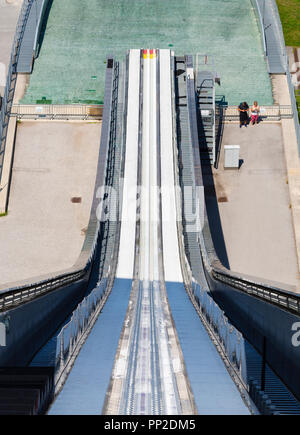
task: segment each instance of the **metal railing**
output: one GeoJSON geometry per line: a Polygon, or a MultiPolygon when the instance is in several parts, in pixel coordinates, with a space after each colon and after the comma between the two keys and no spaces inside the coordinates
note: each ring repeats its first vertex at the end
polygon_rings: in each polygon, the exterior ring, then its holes
{"type": "MultiPolygon", "coordinates": [[[[284,119],[292,119],[294,116],[294,110],[293,106],[289,105],[272,105],[270,106],[265,106],[261,107],[260,118],[263,120],[270,120],[272,121],[284,119]]],[[[236,106],[229,106],[223,108],[223,116],[224,120],[239,120],[239,113],[236,106]]]]}
{"type": "Polygon", "coordinates": [[[13,104],[11,111],[11,116],[15,116],[18,120],[27,119],[32,119],[36,120],[40,119],[55,120],[67,120],[71,119],[86,120],[97,120],[102,119],[103,111],[103,105],[96,105],[74,104],[66,105],[60,104],[56,105],[40,104],[13,104]]]}
{"type": "Polygon", "coordinates": [[[257,283],[243,278],[243,277],[236,276],[232,273],[228,271],[225,272],[217,269],[218,268],[213,268],[212,273],[213,277],[222,282],[240,290],[248,294],[259,298],[276,305],[282,307],[299,315],[300,313],[300,295],[273,287],[269,287],[264,284],[257,283]]]}
{"type": "Polygon", "coordinates": [[[247,368],[245,350],[245,343],[242,334],[234,327],[230,324],[227,318],[219,307],[205,289],[201,289],[199,284],[192,280],[191,287],[191,293],[203,315],[204,315],[209,326],[213,331],[213,333],[217,336],[219,345],[221,346],[222,350],[229,360],[231,364],[235,369],[243,383],[244,387],[247,388],[247,368]]]}
{"type": "MultiPolygon", "coordinates": [[[[264,29],[264,20],[262,14],[262,13],[258,4],[258,0],[250,0],[252,4],[257,20],[261,27],[261,29],[264,29]]],[[[265,32],[263,31],[261,32],[260,32],[262,43],[264,54],[266,57],[267,55],[267,47],[266,43],[265,32]]]]}
{"type": "Polygon", "coordinates": [[[57,338],[56,356],[55,363],[55,378],[54,382],[58,389],[60,388],[59,383],[66,369],[75,355],[81,342],[85,337],[86,333],[91,327],[105,303],[108,296],[108,284],[111,284],[111,280],[104,278],[100,282],[96,288],[81,302],[73,313],[71,320],[62,328],[57,338]]]}
{"type": "Polygon", "coordinates": [[[269,0],[273,11],[273,14],[277,28],[277,33],[278,33],[282,51],[285,59],[286,71],[287,79],[292,106],[294,115],[293,114],[298,147],[298,153],[300,157],[300,125],[298,113],[298,109],[295,94],[296,89],[292,81],[292,76],[291,78],[290,70],[289,59],[286,51],[285,40],[281,21],[277,5],[275,0],[269,0]]]}
{"type": "Polygon", "coordinates": [[[2,105],[0,115],[0,182],[1,182],[4,158],[6,143],[6,139],[10,113],[13,101],[17,75],[17,65],[20,47],[30,10],[34,0],[24,0],[20,13],[16,28],[14,40],[12,46],[10,62],[8,69],[6,84],[2,101],[2,105]]]}
{"type": "MultiPolygon", "coordinates": [[[[296,100],[295,95],[295,88],[292,82],[288,57],[285,46],[284,36],[278,8],[275,0],[269,0],[267,4],[264,0],[264,9],[268,6],[272,9],[274,21],[276,28],[277,32],[276,32],[279,39],[279,42],[285,68],[289,90],[293,115],[291,116],[294,120],[295,129],[298,147],[298,153],[300,157],[300,126],[296,100]]],[[[261,34],[265,42],[264,11],[261,10],[258,0],[250,0],[254,8],[255,12],[259,19],[261,34]]],[[[266,56],[268,55],[266,45],[264,42],[264,51],[266,56]]]]}
{"type": "Polygon", "coordinates": [[[83,278],[87,271],[87,268],[73,273],[60,275],[55,278],[51,280],[44,280],[34,284],[27,286],[16,288],[9,290],[5,290],[4,294],[0,294],[0,312],[8,310],[21,303],[27,302],[32,299],[45,293],[51,290],[52,291],[62,286],[66,285],[83,278]]]}
{"type": "Polygon", "coordinates": [[[291,100],[294,113],[294,121],[296,134],[298,147],[298,154],[300,157],[300,123],[299,121],[298,108],[295,93],[295,88],[292,82],[292,78],[289,69],[288,59],[287,61],[287,78],[290,95],[291,100]]]}

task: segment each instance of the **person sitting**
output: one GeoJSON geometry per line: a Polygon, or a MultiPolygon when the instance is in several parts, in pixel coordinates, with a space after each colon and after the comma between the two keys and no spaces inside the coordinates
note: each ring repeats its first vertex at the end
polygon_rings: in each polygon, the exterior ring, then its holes
{"type": "Polygon", "coordinates": [[[247,103],[248,102],[243,102],[239,105],[238,109],[240,116],[240,129],[244,124],[247,128],[248,120],[248,113],[249,107],[247,103]]]}
{"type": "Polygon", "coordinates": [[[252,125],[257,124],[258,124],[258,117],[260,112],[260,108],[257,101],[254,101],[254,103],[251,108],[251,121],[252,125]]]}

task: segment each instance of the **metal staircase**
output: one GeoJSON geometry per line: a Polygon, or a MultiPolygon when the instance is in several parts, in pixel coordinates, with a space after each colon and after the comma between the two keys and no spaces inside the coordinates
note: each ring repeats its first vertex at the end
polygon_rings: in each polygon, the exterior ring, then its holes
{"type": "Polygon", "coordinates": [[[214,77],[212,72],[208,71],[197,71],[197,79],[196,83],[197,91],[198,115],[198,122],[199,142],[201,159],[204,163],[211,164],[215,164],[216,156],[215,124],[215,96],[214,77]]]}
{"type": "Polygon", "coordinates": [[[199,266],[199,260],[201,256],[198,240],[197,230],[194,228],[196,225],[194,212],[196,208],[194,190],[195,183],[194,172],[189,169],[193,167],[193,149],[189,117],[188,98],[188,86],[194,88],[194,80],[187,81],[187,61],[190,61],[189,57],[175,57],[175,90],[177,129],[177,141],[179,160],[179,177],[181,185],[183,198],[182,199],[182,214],[183,226],[186,230],[184,233],[184,238],[185,252],[194,276],[198,282],[203,282],[203,270],[199,266]]]}

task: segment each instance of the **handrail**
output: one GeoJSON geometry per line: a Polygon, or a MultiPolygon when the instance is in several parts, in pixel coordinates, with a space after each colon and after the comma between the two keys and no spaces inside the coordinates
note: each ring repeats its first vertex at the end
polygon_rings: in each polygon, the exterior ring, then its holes
{"type": "Polygon", "coordinates": [[[101,119],[103,114],[103,105],[77,104],[71,104],[67,105],[63,104],[13,104],[10,116],[15,116],[18,120],[27,119],[48,119],[52,120],[59,119],[73,119],[73,118],[86,120],[91,119],[101,119]]]}
{"type": "Polygon", "coordinates": [[[285,40],[281,21],[277,5],[275,0],[269,0],[272,8],[273,12],[274,19],[276,24],[282,51],[284,57],[286,73],[289,90],[294,116],[293,115],[298,147],[298,153],[300,157],[300,124],[299,120],[297,104],[295,94],[295,86],[293,85],[292,78],[290,72],[289,58],[286,51],[285,40]]]}
{"type": "MultiPolygon", "coordinates": [[[[269,0],[271,9],[272,7],[274,22],[277,29],[277,34],[279,37],[280,46],[282,54],[284,60],[284,64],[289,90],[292,107],[295,128],[298,147],[298,153],[300,157],[300,125],[299,120],[296,100],[295,95],[295,88],[292,82],[289,66],[289,62],[288,57],[286,52],[285,43],[282,26],[278,9],[275,0],[269,0]]],[[[265,33],[265,29],[262,15],[258,0],[250,0],[255,10],[260,16],[260,20],[261,34],[264,39],[266,38],[265,33]]],[[[267,50],[266,50],[265,54],[268,55],[267,50]]]]}
{"type": "Polygon", "coordinates": [[[73,273],[66,273],[58,276],[52,279],[45,280],[26,286],[13,288],[15,289],[6,290],[0,294],[0,312],[5,311],[20,304],[20,303],[24,303],[51,290],[52,291],[64,285],[66,285],[78,280],[84,277],[88,268],[88,264],[84,269],[76,271],[73,273]]]}
{"type": "Polygon", "coordinates": [[[1,182],[6,142],[7,130],[10,116],[10,112],[13,101],[14,93],[16,82],[17,65],[20,48],[26,25],[30,10],[34,0],[24,0],[20,13],[12,46],[10,62],[7,77],[6,84],[2,101],[2,105],[0,113],[0,182],[1,182]]]}
{"type": "Polygon", "coordinates": [[[214,267],[212,269],[212,274],[214,278],[248,294],[286,309],[292,312],[300,315],[300,295],[285,290],[270,286],[247,279],[235,273],[226,270],[224,271],[218,268],[214,267]]]}
{"type": "MultiPolygon", "coordinates": [[[[265,30],[264,29],[264,21],[260,8],[258,4],[258,0],[251,0],[254,10],[256,13],[256,17],[257,17],[261,27],[261,29],[265,30]]],[[[263,44],[264,55],[267,56],[267,48],[265,32],[263,31],[261,33],[261,37],[263,44]]]]}
{"type": "MultiPolygon", "coordinates": [[[[264,105],[261,107],[260,118],[263,120],[272,120],[270,121],[285,119],[293,119],[295,111],[294,107],[291,105],[264,105]]],[[[229,106],[223,107],[224,113],[224,120],[239,120],[239,114],[236,106],[229,106]]]]}

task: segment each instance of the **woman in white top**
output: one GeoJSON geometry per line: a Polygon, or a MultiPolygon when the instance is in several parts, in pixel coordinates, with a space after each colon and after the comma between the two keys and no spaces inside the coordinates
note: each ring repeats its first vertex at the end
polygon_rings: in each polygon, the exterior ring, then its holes
{"type": "Polygon", "coordinates": [[[251,108],[251,121],[252,125],[257,124],[258,124],[258,117],[260,112],[260,108],[257,101],[254,101],[254,103],[251,108]]]}

